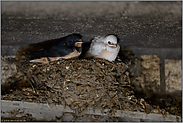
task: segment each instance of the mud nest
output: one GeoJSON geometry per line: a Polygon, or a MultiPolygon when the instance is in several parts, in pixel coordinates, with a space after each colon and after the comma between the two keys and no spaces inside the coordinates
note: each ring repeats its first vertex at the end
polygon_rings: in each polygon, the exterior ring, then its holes
{"type": "MultiPolygon", "coordinates": [[[[89,59],[91,60],[83,59],[76,59],[74,60],[62,60],[58,61],[50,62],[50,64],[45,64],[35,63],[23,64],[18,74],[14,77],[20,81],[26,81],[27,83],[31,83],[31,88],[25,88],[21,89],[21,92],[16,91],[12,92],[17,96],[14,96],[13,100],[21,100],[34,102],[61,104],[69,107],[79,113],[89,107],[95,108],[103,110],[105,109],[118,110],[135,110],[144,111],[143,107],[140,105],[134,95],[133,88],[130,84],[129,74],[128,70],[128,66],[122,62],[116,62],[118,61],[112,63],[102,59],[89,59]]],[[[9,95],[11,98],[11,94],[3,95],[3,99],[8,99],[9,95]]]]}
{"type": "MultiPolygon", "coordinates": [[[[101,59],[73,59],[71,60],[62,60],[50,62],[49,64],[33,63],[21,63],[20,67],[17,70],[17,74],[7,79],[7,85],[11,85],[17,89],[19,87],[17,91],[11,90],[10,94],[5,94],[1,96],[1,99],[6,100],[12,100],[41,103],[47,103],[48,106],[57,104],[67,106],[74,111],[76,116],[79,116],[85,110],[89,108],[102,110],[101,112],[107,109],[108,116],[113,115],[116,110],[122,110],[152,113],[170,114],[164,110],[166,109],[161,109],[157,106],[150,105],[143,98],[136,98],[133,86],[131,85],[129,72],[130,64],[127,64],[120,61],[111,62],[101,59]]],[[[72,121],[77,121],[76,119],[72,121]]]]}

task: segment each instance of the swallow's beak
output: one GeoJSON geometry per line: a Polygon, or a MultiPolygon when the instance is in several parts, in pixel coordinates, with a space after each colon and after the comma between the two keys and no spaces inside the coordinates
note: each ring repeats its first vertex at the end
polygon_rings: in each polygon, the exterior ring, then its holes
{"type": "MultiPolygon", "coordinates": [[[[81,47],[83,42],[76,42],[74,45],[77,47],[81,47]]],[[[80,40],[79,39],[79,41],[80,41],[80,40]]],[[[81,39],[81,41],[82,41],[82,40],[81,39]]]]}
{"type": "Polygon", "coordinates": [[[114,48],[118,47],[117,46],[117,44],[110,44],[109,47],[114,48]]]}

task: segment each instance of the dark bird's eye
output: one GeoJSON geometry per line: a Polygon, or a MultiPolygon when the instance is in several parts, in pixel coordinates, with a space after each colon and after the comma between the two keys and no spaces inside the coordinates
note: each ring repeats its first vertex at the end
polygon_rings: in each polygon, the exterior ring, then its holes
{"type": "Polygon", "coordinates": [[[109,42],[108,40],[108,44],[111,44],[110,40],[109,42]]]}

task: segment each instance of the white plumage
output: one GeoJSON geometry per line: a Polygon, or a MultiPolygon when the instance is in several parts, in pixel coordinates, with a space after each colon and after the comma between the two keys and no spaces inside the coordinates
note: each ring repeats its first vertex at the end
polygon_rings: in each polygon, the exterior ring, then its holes
{"type": "Polygon", "coordinates": [[[106,36],[98,36],[93,39],[89,49],[87,52],[85,57],[88,58],[94,57],[95,58],[102,58],[110,61],[114,61],[116,58],[119,52],[120,48],[120,47],[117,41],[117,37],[114,35],[108,35],[106,36]]]}

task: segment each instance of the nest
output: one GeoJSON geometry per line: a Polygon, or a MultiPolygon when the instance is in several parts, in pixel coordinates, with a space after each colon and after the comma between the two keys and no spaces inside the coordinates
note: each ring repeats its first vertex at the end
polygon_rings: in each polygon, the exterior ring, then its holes
{"type": "MultiPolygon", "coordinates": [[[[20,81],[20,79],[26,81],[27,83],[31,83],[31,88],[22,88],[21,92],[15,91],[13,92],[15,96],[13,100],[19,100],[35,102],[42,103],[55,104],[59,104],[67,106],[74,110],[76,114],[82,113],[85,109],[90,108],[103,110],[105,109],[109,109],[109,114],[114,113],[115,110],[123,110],[140,111],[144,111],[145,107],[141,105],[134,95],[133,88],[130,84],[129,74],[128,70],[128,66],[122,62],[115,61],[114,63],[101,59],[89,59],[91,60],[83,59],[74,59],[72,60],[62,60],[58,61],[50,62],[50,64],[43,64],[37,63],[23,64],[21,70],[21,74],[17,75],[18,80],[20,81]]],[[[8,97],[11,97],[11,94],[3,95],[3,99],[8,99],[8,97]]]]}

